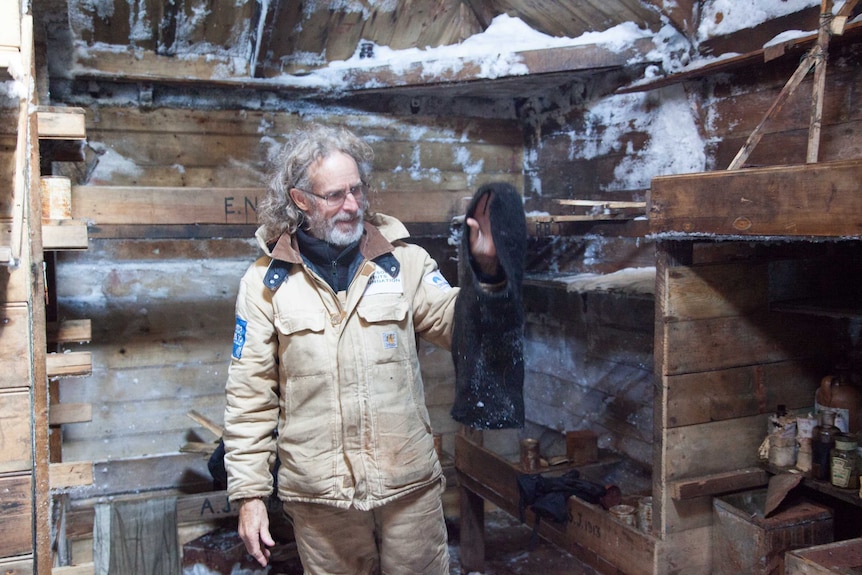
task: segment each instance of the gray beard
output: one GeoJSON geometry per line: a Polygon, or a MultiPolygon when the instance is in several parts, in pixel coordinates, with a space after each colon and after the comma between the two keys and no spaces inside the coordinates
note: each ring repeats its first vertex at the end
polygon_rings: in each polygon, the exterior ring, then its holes
{"type": "Polygon", "coordinates": [[[339,221],[341,214],[337,214],[328,220],[321,219],[317,213],[308,214],[308,226],[310,235],[322,239],[330,244],[338,246],[346,246],[360,239],[364,230],[363,222],[364,216],[364,210],[360,210],[357,214],[359,218],[355,227],[346,232],[341,230],[335,224],[339,221]]]}

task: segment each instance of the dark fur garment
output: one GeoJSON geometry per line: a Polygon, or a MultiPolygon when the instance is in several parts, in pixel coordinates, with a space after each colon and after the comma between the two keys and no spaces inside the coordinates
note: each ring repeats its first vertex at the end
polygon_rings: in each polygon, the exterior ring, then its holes
{"type": "Polygon", "coordinates": [[[486,194],[493,194],[485,207],[490,211],[490,225],[503,278],[480,278],[486,281],[505,280],[505,287],[493,290],[483,289],[470,258],[470,231],[465,221],[459,251],[459,293],[455,306],[455,323],[452,348],[456,379],[456,395],[451,415],[458,422],[477,429],[519,428],[524,426],[523,386],[524,382],[524,316],[522,290],[527,234],[522,198],[512,186],[506,183],[489,183],[479,188],[466,212],[466,217],[473,217],[480,199],[486,194]]]}

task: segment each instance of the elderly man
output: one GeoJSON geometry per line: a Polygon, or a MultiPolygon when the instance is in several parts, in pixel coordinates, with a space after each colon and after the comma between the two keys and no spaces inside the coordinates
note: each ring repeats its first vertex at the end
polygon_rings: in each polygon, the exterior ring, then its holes
{"type": "MultiPolygon", "coordinates": [[[[265,254],[243,276],[236,304],[236,323],[232,358],[226,387],[225,440],[229,499],[239,502],[239,532],[250,554],[266,566],[272,541],[265,501],[273,490],[271,466],[278,457],[277,493],[293,526],[305,574],[448,573],[449,559],[441,496],[445,484],[435,451],[418,362],[416,335],[445,348],[450,347],[457,288],[450,287],[425,249],[403,242],[409,233],[398,220],[369,210],[369,171],[373,153],[367,144],[347,130],[309,124],[289,137],[271,175],[267,196],[257,208],[261,226],[256,235],[265,254]]],[[[472,266],[483,285],[505,285],[485,209],[477,209],[475,218],[467,218],[472,266]]]]}

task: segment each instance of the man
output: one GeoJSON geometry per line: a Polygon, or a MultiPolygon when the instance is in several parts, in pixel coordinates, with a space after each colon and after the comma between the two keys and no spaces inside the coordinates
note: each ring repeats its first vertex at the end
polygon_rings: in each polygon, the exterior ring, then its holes
{"type": "MultiPolygon", "coordinates": [[[[428,253],[403,241],[408,231],[397,219],[370,212],[368,182],[372,148],[347,130],[311,125],[291,135],[284,147],[258,212],[261,226],[256,235],[265,253],[243,276],[237,300],[234,346],[226,389],[225,440],[229,499],[239,502],[239,533],[249,553],[266,566],[272,541],[265,502],[272,490],[271,464],[279,458],[277,493],[292,523],[305,574],[448,573],[449,557],[441,497],[445,482],[434,447],[418,361],[415,335],[447,349],[451,343],[454,305],[458,289],[451,288],[428,253]]],[[[472,260],[479,278],[489,284],[503,284],[486,209],[477,209],[475,218],[468,219],[472,260]]]]}

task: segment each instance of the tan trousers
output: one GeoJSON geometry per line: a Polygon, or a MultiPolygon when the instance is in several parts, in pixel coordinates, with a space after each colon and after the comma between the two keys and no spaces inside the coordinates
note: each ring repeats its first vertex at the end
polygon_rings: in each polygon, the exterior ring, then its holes
{"type": "Polygon", "coordinates": [[[441,482],[400,498],[388,504],[370,511],[359,511],[354,508],[342,509],[320,504],[300,503],[285,503],[285,511],[292,519],[298,551],[306,575],[449,575],[449,558],[447,536],[441,497],[444,488],[441,482]]]}

